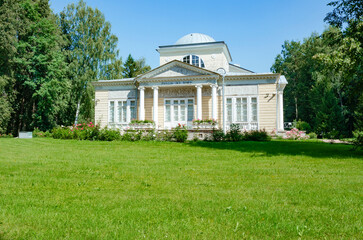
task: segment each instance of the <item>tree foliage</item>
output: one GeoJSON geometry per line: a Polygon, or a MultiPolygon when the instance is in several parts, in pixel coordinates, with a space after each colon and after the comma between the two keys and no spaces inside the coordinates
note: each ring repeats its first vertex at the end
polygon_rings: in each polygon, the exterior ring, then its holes
{"type": "Polygon", "coordinates": [[[59,14],[59,23],[63,33],[67,40],[67,44],[64,49],[69,67],[69,71],[68,76],[72,86],[72,90],[69,97],[69,105],[66,116],[69,118],[65,121],[69,124],[73,122],[76,112],[78,102],[80,102],[80,111],[81,119],[86,120],[92,120],[94,113],[94,90],[90,82],[100,79],[107,79],[122,78],[122,62],[117,49],[117,37],[111,33],[111,24],[105,20],[104,15],[97,9],[87,6],[85,2],[81,0],[76,4],[69,4],[66,9],[59,14]]]}
{"type": "Polygon", "coordinates": [[[151,70],[151,67],[147,65],[146,65],[144,57],[138,60],[135,61],[131,55],[130,53],[129,55],[123,66],[123,69],[122,74],[124,78],[132,78],[142,74],[146,72],[151,70]]]}
{"type": "MultiPolygon", "coordinates": [[[[94,91],[90,82],[100,79],[109,79],[122,78],[122,62],[117,49],[117,37],[111,33],[111,26],[99,10],[88,7],[82,0],[76,4],[70,4],[57,17],[50,9],[48,0],[0,0],[0,133],[7,132],[13,132],[16,136],[18,131],[38,128],[43,131],[51,129],[58,125],[68,125],[73,124],[78,102],[81,107],[80,110],[81,120],[89,120],[93,119],[94,103],[94,91]]],[[[132,74],[137,75],[151,69],[145,63],[144,59],[133,61],[132,56],[132,74]]]]}
{"type": "Polygon", "coordinates": [[[300,119],[309,123],[318,134],[325,135],[335,133],[335,135],[351,136],[353,129],[363,129],[362,123],[363,121],[361,111],[363,107],[363,88],[362,73],[363,54],[362,50],[363,34],[362,7],[361,1],[349,0],[333,1],[329,5],[337,7],[324,19],[332,25],[320,35],[314,34],[302,42],[294,41],[284,43],[282,51],[276,58],[271,70],[285,74],[290,81],[285,90],[285,118],[289,121],[300,119]],[[348,24],[344,29],[343,24],[348,24]]]}
{"type": "Polygon", "coordinates": [[[4,108],[7,116],[11,113],[7,128],[11,130],[16,134],[21,130],[30,130],[36,127],[46,130],[55,126],[59,115],[60,109],[64,107],[63,95],[67,90],[67,83],[63,79],[64,71],[66,67],[61,49],[63,41],[56,23],[56,18],[49,8],[48,1],[44,0],[23,0],[19,1],[5,0],[1,2],[0,11],[1,39],[5,41],[1,51],[1,82],[0,87],[3,94],[1,108],[4,108]]]}

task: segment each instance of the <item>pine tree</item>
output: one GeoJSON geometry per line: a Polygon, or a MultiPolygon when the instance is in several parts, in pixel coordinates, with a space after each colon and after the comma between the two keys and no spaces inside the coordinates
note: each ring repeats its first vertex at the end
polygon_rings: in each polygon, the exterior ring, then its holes
{"type": "Polygon", "coordinates": [[[126,61],[123,66],[123,69],[122,73],[124,78],[132,78],[147,72],[151,70],[151,67],[147,65],[146,65],[144,57],[138,60],[135,61],[131,55],[130,53],[126,61]]]}

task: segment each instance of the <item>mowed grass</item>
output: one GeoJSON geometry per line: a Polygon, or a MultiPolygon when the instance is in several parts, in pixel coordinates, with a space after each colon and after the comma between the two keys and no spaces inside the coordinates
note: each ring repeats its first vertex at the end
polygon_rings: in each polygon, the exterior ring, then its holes
{"type": "Polygon", "coordinates": [[[0,239],[299,239],[362,239],[363,151],[351,151],[351,146],[325,143],[280,141],[264,142],[216,143],[124,142],[99,142],[45,139],[0,139],[0,239]]]}

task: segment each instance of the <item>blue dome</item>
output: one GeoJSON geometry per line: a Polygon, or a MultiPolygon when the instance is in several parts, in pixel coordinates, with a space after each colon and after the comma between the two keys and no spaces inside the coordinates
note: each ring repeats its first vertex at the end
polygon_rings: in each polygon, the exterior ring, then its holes
{"type": "Polygon", "coordinates": [[[191,33],[182,37],[176,41],[175,45],[187,44],[202,43],[215,42],[215,40],[211,37],[207,35],[199,33],[191,33]]]}

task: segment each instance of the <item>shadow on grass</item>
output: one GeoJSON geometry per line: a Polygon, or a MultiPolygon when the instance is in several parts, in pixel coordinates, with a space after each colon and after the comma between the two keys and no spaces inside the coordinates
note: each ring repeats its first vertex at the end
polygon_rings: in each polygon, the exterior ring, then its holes
{"type": "Polygon", "coordinates": [[[203,147],[224,150],[233,150],[243,152],[248,152],[258,154],[263,154],[266,156],[271,156],[284,155],[297,156],[302,155],[317,158],[359,158],[363,160],[363,150],[357,150],[353,151],[353,145],[336,144],[332,144],[312,141],[282,141],[274,140],[276,141],[264,142],[252,142],[248,141],[234,142],[207,142],[203,141],[193,142],[187,143],[191,146],[196,147],[203,147]]]}

